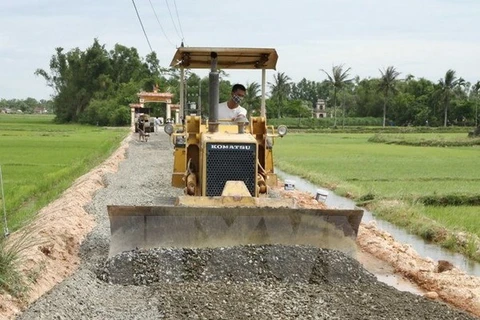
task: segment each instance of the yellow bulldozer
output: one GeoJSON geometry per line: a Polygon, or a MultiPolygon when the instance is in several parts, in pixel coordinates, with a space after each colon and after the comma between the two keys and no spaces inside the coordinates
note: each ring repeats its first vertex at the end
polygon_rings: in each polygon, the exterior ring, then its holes
{"type": "MultiPolygon", "coordinates": [[[[174,204],[162,206],[108,206],[111,232],[110,256],[126,250],[157,247],[192,247],[225,246],[251,244],[295,244],[332,247],[332,242],[340,242],[345,238],[355,238],[364,212],[359,209],[344,210],[336,209],[310,209],[297,207],[294,200],[274,196],[273,190],[278,182],[275,172],[273,152],[276,138],[284,136],[287,132],[286,126],[273,127],[267,124],[265,100],[266,70],[275,70],[278,57],[276,50],[271,48],[235,48],[179,47],[170,66],[180,68],[182,80],[186,69],[209,69],[209,119],[203,122],[201,115],[186,115],[180,124],[165,124],[164,131],[171,136],[174,160],[171,186],[184,189],[184,195],[177,198],[174,204]],[[230,119],[218,119],[219,89],[219,69],[254,69],[262,72],[262,94],[260,115],[249,119],[242,118],[234,122],[230,119]]],[[[180,113],[184,116],[184,87],[181,81],[180,94],[180,113]]]]}

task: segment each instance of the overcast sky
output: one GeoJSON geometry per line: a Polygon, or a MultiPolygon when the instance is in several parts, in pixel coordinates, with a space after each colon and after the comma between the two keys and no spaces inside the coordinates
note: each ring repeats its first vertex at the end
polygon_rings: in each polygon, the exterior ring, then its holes
{"type": "MultiPolygon", "coordinates": [[[[277,72],[285,72],[295,83],[304,78],[321,82],[326,77],[319,69],[331,70],[332,66],[341,64],[351,68],[350,76],[379,77],[379,70],[393,65],[403,76],[410,74],[437,82],[450,69],[456,70],[458,76],[472,82],[480,81],[480,0],[284,0],[245,0],[241,1],[219,0],[134,0],[153,49],[158,55],[161,66],[169,66],[176,49],[183,39],[186,46],[227,47],[273,47],[279,54],[277,72]],[[155,9],[159,21],[152,10],[151,3],[155,9]]],[[[0,0],[0,99],[24,98],[49,99],[53,92],[46,84],[44,79],[33,74],[38,67],[49,71],[49,62],[57,47],[62,47],[67,51],[77,47],[83,50],[90,46],[95,38],[109,50],[117,43],[137,49],[144,58],[150,51],[131,0],[0,0]]],[[[245,83],[261,80],[260,72],[231,71],[229,81],[245,83]]],[[[267,81],[273,81],[274,70],[267,73],[267,81]]]]}

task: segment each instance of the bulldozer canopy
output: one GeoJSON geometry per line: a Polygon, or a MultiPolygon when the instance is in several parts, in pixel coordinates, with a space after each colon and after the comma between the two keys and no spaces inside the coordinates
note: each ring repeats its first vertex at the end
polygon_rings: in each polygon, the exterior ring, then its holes
{"type": "Polygon", "coordinates": [[[181,47],[177,49],[170,65],[172,67],[177,67],[207,69],[211,69],[211,52],[217,53],[217,66],[221,69],[271,69],[275,70],[278,57],[276,50],[272,48],[230,48],[208,47],[181,47]]]}

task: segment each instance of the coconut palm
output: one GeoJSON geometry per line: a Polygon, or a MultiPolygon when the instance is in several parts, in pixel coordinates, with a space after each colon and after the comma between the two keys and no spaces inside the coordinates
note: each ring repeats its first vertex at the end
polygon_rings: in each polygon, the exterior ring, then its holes
{"type": "Polygon", "coordinates": [[[271,99],[276,102],[277,108],[277,117],[280,118],[281,116],[281,112],[285,103],[285,102],[289,95],[291,90],[290,81],[291,83],[291,78],[283,72],[278,72],[274,77],[274,83],[268,83],[271,89],[271,99]]]}
{"type": "Polygon", "coordinates": [[[444,78],[439,80],[435,93],[444,108],[444,127],[448,126],[447,125],[448,115],[448,110],[451,100],[455,94],[455,90],[459,87],[464,85],[465,81],[461,78],[457,78],[455,70],[449,69],[446,73],[444,78]]]}
{"type": "Polygon", "coordinates": [[[253,82],[251,83],[247,83],[246,87],[246,91],[244,99],[241,105],[247,109],[247,113],[251,115],[253,111],[254,112],[258,112],[260,107],[261,101],[260,90],[260,86],[257,82],[253,82]]]}
{"type": "Polygon", "coordinates": [[[333,111],[334,119],[334,127],[336,127],[336,107],[337,99],[336,101],[338,91],[340,91],[346,84],[350,83],[354,79],[347,79],[349,75],[348,72],[352,69],[350,68],[343,70],[343,65],[332,66],[332,73],[331,75],[323,69],[319,69],[327,75],[328,79],[327,81],[332,85],[334,90],[333,101],[334,113],[333,111]]]}
{"type": "Polygon", "coordinates": [[[380,70],[381,76],[379,84],[378,90],[381,91],[384,97],[383,116],[383,128],[386,124],[386,118],[387,102],[391,93],[396,93],[396,87],[397,77],[401,74],[396,71],[395,67],[389,66],[384,71],[380,70]]]}

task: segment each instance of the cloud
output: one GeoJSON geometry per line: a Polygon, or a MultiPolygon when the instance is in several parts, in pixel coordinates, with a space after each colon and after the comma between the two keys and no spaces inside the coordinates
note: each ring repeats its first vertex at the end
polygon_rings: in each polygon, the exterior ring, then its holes
{"type": "MultiPolygon", "coordinates": [[[[295,1],[245,0],[241,3],[218,0],[208,0],[208,6],[195,0],[168,1],[151,0],[157,15],[157,20],[148,1],[135,0],[136,5],[151,44],[164,67],[169,65],[176,47],[183,39],[187,46],[262,47],[275,47],[279,54],[278,71],[284,72],[296,82],[304,78],[320,81],[324,76],[318,69],[328,69],[335,64],[344,64],[352,69],[352,73],[361,77],[375,77],[379,75],[378,69],[393,65],[404,75],[410,74],[436,81],[451,67],[459,75],[472,82],[479,80],[476,70],[480,69],[476,58],[480,55],[478,30],[480,26],[480,2],[476,0],[394,0],[390,1],[378,0],[299,0],[295,1]]],[[[48,98],[51,92],[43,80],[32,75],[37,68],[47,68],[56,47],[63,47],[66,51],[77,47],[84,51],[96,38],[110,50],[117,43],[138,49],[140,56],[145,57],[150,51],[132,3],[128,1],[113,1],[18,0],[0,2],[0,98],[48,98]]],[[[230,81],[235,82],[261,82],[260,72],[232,71],[230,81]]],[[[269,72],[267,81],[272,81],[273,73],[269,72]]]]}
{"type": "Polygon", "coordinates": [[[343,64],[347,67],[352,67],[351,74],[362,77],[376,77],[380,75],[379,70],[393,65],[402,75],[412,74],[418,77],[423,77],[435,81],[443,77],[448,69],[455,69],[458,75],[471,82],[477,81],[479,68],[478,55],[480,51],[480,43],[469,43],[454,41],[428,41],[401,39],[397,40],[367,40],[313,42],[309,46],[299,45],[288,46],[280,48],[279,68],[289,74],[295,74],[295,69],[305,70],[304,76],[308,79],[318,81],[324,79],[324,74],[317,71],[321,68],[327,70],[331,69],[331,66],[343,64]],[[282,55],[292,56],[296,51],[301,58],[297,59],[294,65],[288,65],[288,61],[281,60],[282,55]]]}

